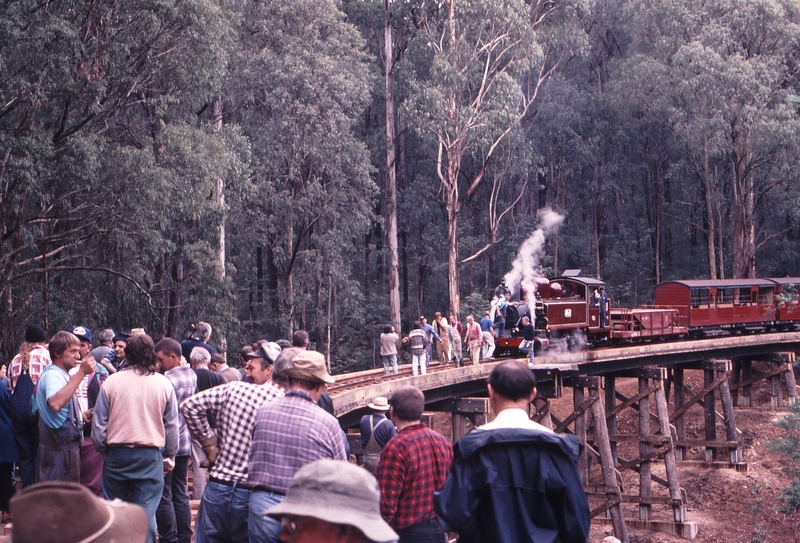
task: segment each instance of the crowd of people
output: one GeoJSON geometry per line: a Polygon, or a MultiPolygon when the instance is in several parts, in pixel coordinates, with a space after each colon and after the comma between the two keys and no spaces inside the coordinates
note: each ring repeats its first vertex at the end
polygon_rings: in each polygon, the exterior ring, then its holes
{"type": "MultiPolygon", "coordinates": [[[[559,435],[529,419],[528,406],[536,393],[534,376],[525,364],[509,360],[496,365],[488,380],[489,401],[497,418],[453,444],[422,421],[426,398],[417,386],[397,386],[388,397],[374,398],[361,422],[362,467],[354,465],[347,436],[333,414],[333,404],[325,389],[334,382],[323,355],[310,349],[308,334],[298,330],[290,340],[260,341],[241,349],[242,370],[231,367],[210,343],[211,325],[199,323],[190,338],[180,342],[167,336],[155,342],[140,328],[125,334],[102,330],[95,348],[91,331],[82,325],[48,336],[40,326],[30,325],[19,353],[0,376],[7,386],[0,386],[0,507],[13,516],[13,541],[45,541],[44,530],[55,531],[58,541],[138,541],[174,543],[303,541],[378,542],[446,542],[448,532],[457,532],[462,542],[587,541],[589,522],[588,503],[575,466],[578,447],[575,436],[559,435]],[[200,502],[193,534],[189,496],[189,469],[194,496],[200,502]],[[44,522],[30,514],[46,505],[57,510],[44,522]],[[23,490],[12,498],[16,463],[23,490]],[[112,538],[126,526],[128,539],[112,538]],[[75,513],[76,504],[82,504],[87,515],[75,513]]],[[[481,341],[479,324],[468,316],[466,335],[456,319],[447,320],[438,313],[432,326],[422,317],[408,338],[419,371],[424,374],[432,342],[414,339],[421,335],[434,339],[439,360],[459,360],[461,340],[481,341]]],[[[386,371],[397,370],[397,348],[403,342],[389,325],[381,339],[386,371]]]]}

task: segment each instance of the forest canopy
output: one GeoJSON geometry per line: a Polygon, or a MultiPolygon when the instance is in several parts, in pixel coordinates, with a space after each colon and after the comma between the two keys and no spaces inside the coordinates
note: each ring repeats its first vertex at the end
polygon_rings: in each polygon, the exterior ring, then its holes
{"type": "Polygon", "coordinates": [[[547,236],[540,273],[553,277],[573,267],[607,282],[614,305],[650,303],[654,284],[671,279],[794,276],[800,274],[800,91],[800,0],[338,0],[179,0],[96,2],[19,0],[2,4],[0,20],[0,347],[6,357],[16,352],[26,324],[37,322],[51,332],[76,325],[124,330],[142,326],[152,335],[182,338],[199,319],[213,324],[212,342],[233,354],[244,343],[307,329],[316,348],[330,355],[334,371],[373,366],[382,325],[397,322],[405,332],[420,314],[481,311],[547,208],[564,217],[560,228],[547,236]]]}

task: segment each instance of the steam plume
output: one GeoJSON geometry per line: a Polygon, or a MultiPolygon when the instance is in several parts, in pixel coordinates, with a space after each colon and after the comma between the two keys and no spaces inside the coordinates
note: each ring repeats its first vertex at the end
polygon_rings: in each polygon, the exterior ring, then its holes
{"type": "Polygon", "coordinates": [[[532,303],[538,282],[548,283],[548,279],[540,274],[539,263],[547,237],[557,232],[564,219],[563,215],[558,214],[549,208],[538,211],[539,226],[533,233],[521,246],[513,263],[512,268],[504,277],[505,283],[514,293],[518,292],[520,285],[532,303]]]}

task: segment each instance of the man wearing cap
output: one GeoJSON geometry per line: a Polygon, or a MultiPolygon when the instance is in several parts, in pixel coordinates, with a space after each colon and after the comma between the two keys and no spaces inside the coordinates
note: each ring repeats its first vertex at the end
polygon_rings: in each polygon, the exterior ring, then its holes
{"type": "Polygon", "coordinates": [[[579,443],[574,435],[559,435],[529,419],[528,408],[536,393],[536,379],[526,364],[515,359],[497,364],[488,378],[489,401],[496,418],[461,438],[456,444],[454,462],[445,484],[435,495],[435,510],[451,529],[459,533],[459,541],[466,543],[516,543],[520,541],[559,541],[563,543],[585,543],[589,535],[590,513],[588,501],[576,467],[579,443]]]}
{"type": "Polygon", "coordinates": [[[398,536],[381,517],[379,488],[375,478],[363,470],[349,463],[335,460],[321,459],[305,465],[297,471],[291,481],[285,498],[282,502],[268,510],[266,514],[280,521],[281,540],[299,543],[389,543],[397,541],[398,536]]]}
{"type": "Polygon", "coordinates": [[[248,484],[253,489],[250,499],[250,541],[279,542],[280,524],[273,519],[263,515],[266,510],[282,501],[294,474],[303,466],[315,460],[324,458],[340,460],[346,460],[344,435],[336,418],[323,410],[316,403],[327,385],[336,381],[327,372],[324,356],[316,351],[303,350],[295,356],[290,367],[284,371],[289,380],[289,389],[283,399],[262,406],[256,415],[248,465],[248,484]]]}
{"type": "Polygon", "coordinates": [[[491,318],[491,312],[486,310],[484,316],[480,322],[482,345],[482,359],[492,359],[495,348],[494,333],[494,324],[491,318]]]}
{"type": "Polygon", "coordinates": [[[126,360],[125,347],[130,335],[123,332],[118,332],[113,338],[113,351],[105,355],[100,364],[107,368],[109,364],[114,367],[117,372],[126,366],[126,360]]]}
{"type": "Polygon", "coordinates": [[[362,416],[360,423],[360,427],[361,445],[364,451],[364,468],[371,473],[375,472],[383,448],[390,439],[396,435],[396,430],[393,423],[385,417],[385,413],[390,409],[387,397],[376,397],[368,406],[375,411],[374,413],[362,416]]]}
{"type": "Polygon", "coordinates": [[[37,481],[80,481],[80,446],[83,424],[80,407],[75,393],[86,376],[94,374],[96,365],[94,359],[88,355],[81,361],[80,354],[80,342],[77,337],[67,331],[60,331],[51,338],[49,347],[52,364],[46,367],[40,376],[35,396],[35,402],[40,414],[39,426],[40,442],[37,461],[38,467],[37,481]],[[69,372],[80,362],[79,371],[70,377],[69,372]]]}
{"type": "Polygon", "coordinates": [[[248,541],[248,523],[250,492],[247,482],[248,458],[254,421],[258,408],[264,404],[283,397],[284,390],[273,382],[274,363],[281,353],[280,347],[274,342],[263,342],[256,351],[247,354],[247,374],[253,382],[235,381],[203,391],[187,399],[181,406],[181,411],[194,438],[198,440],[207,457],[210,477],[201,501],[195,526],[195,543],[248,541]],[[211,429],[206,415],[210,410],[216,418],[216,436],[211,429]]]}
{"type": "Polygon", "coordinates": [[[7,379],[8,390],[12,395],[10,400],[12,429],[19,456],[19,466],[23,488],[36,483],[37,458],[39,446],[39,435],[38,420],[31,412],[31,402],[34,390],[41,374],[47,366],[51,364],[50,354],[46,346],[47,338],[45,331],[38,325],[34,324],[27,327],[25,334],[25,342],[20,348],[20,352],[13,359],[8,368],[7,379]]]}
{"type": "MultiPolygon", "coordinates": [[[[160,543],[190,543],[192,534],[191,525],[191,509],[188,492],[188,463],[191,452],[192,440],[183,415],[178,413],[179,439],[174,468],[164,475],[164,487],[156,515],[160,543]]],[[[182,354],[180,345],[175,339],[164,337],[154,347],[158,371],[168,379],[174,388],[178,405],[197,391],[197,375],[188,365],[181,365],[182,354]]]]}
{"type": "Polygon", "coordinates": [[[98,498],[82,485],[69,482],[44,482],[26,489],[11,499],[10,506],[13,517],[12,538],[15,543],[37,543],[57,541],[61,543],[144,543],[147,535],[147,515],[141,506],[124,502],[120,500],[108,501],[98,498]]]}
{"type": "Polygon", "coordinates": [[[397,428],[397,435],[387,443],[383,450],[376,472],[381,491],[381,515],[398,534],[400,543],[415,543],[419,541],[446,543],[446,530],[441,524],[433,506],[433,495],[444,483],[453,460],[453,447],[443,436],[424,425],[421,420],[425,400],[422,391],[412,385],[396,388],[389,400],[389,417],[397,428]]]}

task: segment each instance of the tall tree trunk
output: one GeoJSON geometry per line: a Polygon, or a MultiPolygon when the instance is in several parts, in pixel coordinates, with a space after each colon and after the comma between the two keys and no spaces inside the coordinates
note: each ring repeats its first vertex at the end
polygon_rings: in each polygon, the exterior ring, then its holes
{"type": "Polygon", "coordinates": [[[461,149],[461,143],[459,139],[451,145],[446,154],[445,186],[447,191],[446,198],[446,209],[448,232],[448,289],[450,314],[460,316],[459,268],[458,249],[458,216],[459,212],[458,179],[460,171],[461,149]]]}
{"type": "Polygon", "coordinates": [[[703,171],[701,175],[704,190],[705,200],[705,214],[708,227],[707,240],[707,253],[710,279],[714,280],[718,278],[715,243],[716,233],[715,220],[713,208],[714,206],[714,199],[712,185],[712,175],[709,167],[708,144],[707,138],[703,140],[703,171]]]}
{"type": "MultiPolygon", "coordinates": [[[[221,283],[224,282],[226,275],[226,232],[225,215],[224,180],[220,177],[215,180],[215,206],[220,210],[222,218],[219,225],[218,234],[218,244],[215,251],[215,258],[219,267],[219,279],[221,283]]],[[[223,113],[222,102],[220,99],[216,99],[213,104],[214,127],[217,132],[221,132],[223,125],[223,113]]],[[[221,335],[219,342],[220,352],[225,354],[227,350],[227,339],[225,335],[221,335]]]]}
{"type": "Polygon", "coordinates": [[[389,274],[389,296],[390,318],[397,330],[401,329],[400,295],[399,286],[399,261],[397,227],[396,163],[396,153],[395,106],[392,85],[392,72],[394,63],[393,40],[391,21],[391,0],[384,0],[386,14],[384,32],[386,123],[387,151],[386,159],[387,171],[386,185],[387,237],[387,243],[390,255],[389,274]]]}
{"type": "Polygon", "coordinates": [[[755,249],[754,192],[748,171],[749,162],[748,157],[748,145],[746,129],[734,124],[733,143],[733,168],[734,226],[733,249],[733,278],[750,278],[755,277],[755,249]]]}

